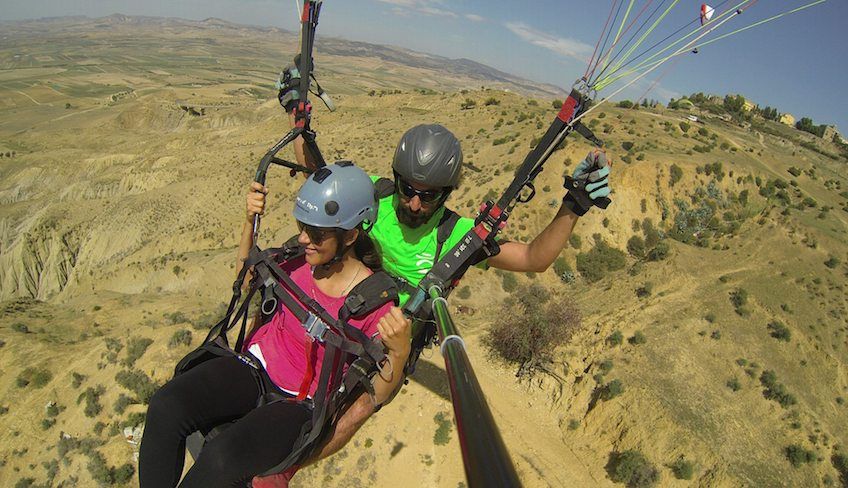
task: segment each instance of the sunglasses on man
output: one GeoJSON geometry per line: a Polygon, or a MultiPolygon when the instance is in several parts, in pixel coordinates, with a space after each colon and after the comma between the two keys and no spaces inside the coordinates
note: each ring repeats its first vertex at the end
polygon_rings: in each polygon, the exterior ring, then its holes
{"type": "Polygon", "coordinates": [[[306,224],[300,221],[297,221],[297,227],[300,232],[305,232],[312,243],[316,245],[320,245],[327,238],[335,235],[336,229],[332,228],[317,227],[312,225],[306,224]]]}
{"type": "Polygon", "coordinates": [[[398,193],[409,199],[411,199],[417,195],[423,204],[432,204],[437,202],[445,196],[447,190],[443,189],[419,190],[415,188],[410,184],[404,180],[399,175],[395,175],[395,182],[398,193]]]}

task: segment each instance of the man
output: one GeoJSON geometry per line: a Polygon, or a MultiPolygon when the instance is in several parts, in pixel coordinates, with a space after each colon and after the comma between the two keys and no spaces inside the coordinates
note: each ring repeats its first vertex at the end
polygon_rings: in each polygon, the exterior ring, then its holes
{"type": "MultiPolygon", "coordinates": [[[[444,126],[432,124],[413,127],[403,135],[396,149],[392,164],[394,192],[380,199],[377,219],[369,233],[379,248],[385,271],[409,284],[401,290],[401,306],[409,297],[411,292],[437,260],[436,250],[440,247],[439,258],[449,251],[474,225],[474,219],[461,217],[457,219],[449,236],[441,246],[436,242],[439,224],[445,222],[446,200],[461,182],[463,158],[459,140],[444,126]]],[[[584,195],[566,194],[558,211],[551,221],[530,243],[500,242],[500,253],[487,259],[487,266],[518,272],[543,272],[553,263],[569,240],[577,220],[591,208],[593,200],[609,195],[608,177],[611,164],[602,150],[593,150],[575,169],[572,177],[588,179],[584,195]]],[[[375,410],[367,395],[362,395],[338,421],[333,435],[309,462],[318,461],[342,448],[375,410]]],[[[295,140],[296,156],[300,164],[315,167],[308,150],[304,151],[302,139],[295,140]]]]}

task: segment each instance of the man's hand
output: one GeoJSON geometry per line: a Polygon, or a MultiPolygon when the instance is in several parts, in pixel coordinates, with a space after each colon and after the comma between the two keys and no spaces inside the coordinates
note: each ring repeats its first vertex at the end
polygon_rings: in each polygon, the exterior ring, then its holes
{"type": "Polygon", "coordinates": [[[568,191],[564,199],[564,205],[579,216],[584,215],[590,208],[609,196],[610,192],[609,183],[609,176],[612,163],[602,149],[596,149],[590,151],[584,160],[579,163],[571,177],[566,177],[564,186],[568,191]]]}

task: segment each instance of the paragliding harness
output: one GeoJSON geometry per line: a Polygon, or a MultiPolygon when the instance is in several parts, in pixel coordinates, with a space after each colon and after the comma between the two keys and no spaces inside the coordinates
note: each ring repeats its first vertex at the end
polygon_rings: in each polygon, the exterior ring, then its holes
{"type": "MultiPolygon", "coordinates": [[[[572,89],[556,118],[536,146],[526,157],[523,163],[516,171],[513,181],[497,202],[488,199],[481,207],[472,229],[440,259],[436,261],[430,271],[424,276],[403,308],[406,315],[419,316],[428,308],[431,287],[435,289],[441,297],[445,297],[458,283],[469,267],[498,254],[501,250],[495,237],[504,228],[515,204],[529,202],[535,195],[534,179],[542,170],[544,164],[569,133],[575,130],[600,148],[604,144],[585,126],[577,118],[591,103],[591,91],[584,80],[579,80],[572,89]]],[[[609,204],[610,198],[590,199],[585,194],[586,180],[566,176],[564,187],[585,205],[595,205],[605,209],[609,204]]],[[[421,347],[432,344],[435,339],[435,328],[431,322],[427,331],[420,335],[418,343],[414,342],[406,370],[412,372],[421,351],[421,347]]],[[[564,204],[569,205],[568,196],[564,204]]]]}
{"type": "MultiPolygon", "coordinates": [[[[202,345],[183,358],[175,367],[175,377],[208,360],[223,356],[234,356],[250,366],[260,392],[256,407],[279,401],[306,401],[312,405],[312,419],[303,428],[289,456],[261,476],[279,473],[309,457],[339,416],[363,389],[373,397],[374,391],[371,381],[387,361],[382,345],[348,323],[349,319],[363,317],[390,302],[397,304],[398,298],[394,281],[382,271],[377,271],[355,286],[346,297],[337,317],[332,317],[319,303],[298,287],[280,267],[283,263],[302,258],[304,253],[295,236],[280,248],[263,250],[253,246],[233,286],[233,295],[226,314],[210,331],[202,345]],[[281,304],[300,321],[310,339],[320,343],[325,347],[324,359],[319,376],[318,387],[311,400],[305,398],[313,379],[305,377],[300,395],[296,398],[286,395],[274,385],[257,359],[244,350],[249,304],[257,291],[263,295],[260,327],[268,323],[281,304]],[[230,348],[226,333],[241,320],[241,326],[234,347],[230,348]],[[248,272],[252,267],[253,273],[247,294],[242,301],[241,287],[248,272]],[[343,375],[345,365],[350,365],[343,375]]],[[[231,424],[225,424],[206,432],[196,433],[186,442],[195,459],[204,441],[209,441],[231,424]]]]}

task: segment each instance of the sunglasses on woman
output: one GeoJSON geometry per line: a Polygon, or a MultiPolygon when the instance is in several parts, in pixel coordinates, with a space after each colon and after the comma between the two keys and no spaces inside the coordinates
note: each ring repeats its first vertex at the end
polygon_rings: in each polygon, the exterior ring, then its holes
{"type": "Polygon", "coordinates": [[[409,199],[418,196],[422,203],[427,204],[437,203],[445,194],[445,189],[419,190],[415,188],[397,175],[395,177],[396,186],[398,193],[409,199]]]}
{"type": "Polygon", "coordinates": [[[334,228],[330,228],[318,227],[297,221],[297,225],[299,232],[305,232],[312,243],[316,245],[320,245],[327,238],[335,235],[336,229],[334,228]]]}

